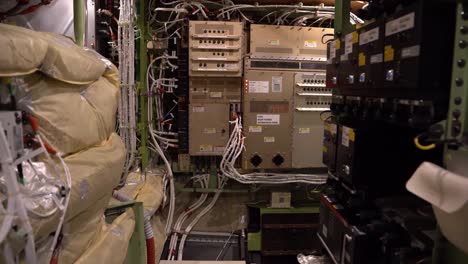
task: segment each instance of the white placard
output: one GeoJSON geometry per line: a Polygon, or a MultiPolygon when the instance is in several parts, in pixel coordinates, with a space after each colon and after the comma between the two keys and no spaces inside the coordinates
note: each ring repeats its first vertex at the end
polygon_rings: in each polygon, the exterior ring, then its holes
{"type": "Polygon", "coordinates": [[[310,128],[299,128],[298,131],[299,134],[310,134],[310,128]]]}
{"type": "Polygon", "coordinates": [[[271,91],[275,93],[280,93],[282,92],[282,88],[283,78],[282,76],[273,76],[272,79],[272,84],[271,91]]]}
{"type": "Polygon", "coordinates": [[[349,147],[349,143],[350,139],[349,138],[350,128],[346,127],[343,127],[342,134],[342,140],[341,144],[344,146],[349,147]]]}
{"type": "Polygon", "coordinates": [[[205,112],[205,107],[203,106],[193,106],[192,109],[193,112],[198,113],[205,112]]]}
{"type": "Polygon", "coordinates": [[[249,126],[249,132],[252,133],[261,133],[262,131],[262,126],[249,126]]]}
{"type": "Polygon", "coordinates": [[[370,58],[370,64],[382,63],[383,61],[383,54],[381,53],[373,55],[370,58]]]}
{"type": "Polygon", "coordinates": [[[413,28],[415,23],[415,13],[413,12],[398,18],[390,21],[386,23],[385,30],[385,36],[390,36],[397,33],[413,28]]]}
{"type": "Polygon", "coordinates": [[[269,93],[269,81],[249,81],[248,84],[249,89],[249,93],[269,93]]]}
{"type": "Polygon", "coordinates": [[[336,56],[336,40],[335,40],[331,42],[330,46],[330,50],[329,59],[331,60],[335,58],[336,56]]]}
{"type": "Polygon", "coordinates": [[[257,114],[257,118],[256,123],[258,125],[280,125],[280,115],[278,114],[257,114]]]}
{"type": "Polygon", "coordinates": [[[420,46],[418,45],[414,45],[416,46],[407,47],[402,49],[401,53],[401,57],[403,58],[418,57],[420,53],[420,46]]]}
{"type": "Polygon", "coordinates": [[[344,54],[346,54],[344,55],[352,53],[353,49],[353,33],[350,33],[345,36],[345,50],[344,54]]]}
{"type": "Polygon", "coordinates": [[[274,143],[275,141],[275,137],[264,137],[264,143],[274,143]]]}
{"type": "Polygon", "coordinates": [[[373,29],[363,33],[359,35],[359,45],[363,45],[377,40],[379,39],[379,28],[377,27],[373,29]]]}

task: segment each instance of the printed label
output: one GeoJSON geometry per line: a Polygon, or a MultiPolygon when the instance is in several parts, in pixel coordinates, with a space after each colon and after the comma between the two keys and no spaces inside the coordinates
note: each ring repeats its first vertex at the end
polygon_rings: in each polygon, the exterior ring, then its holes
{"type": "Polygon", "coordinates": [[[200,145],[199,150],[201,152],[212,152],[213,150],[213,145],[200,145]]]}
{"type": "Polygon", "coordinates": [[[206,134],[215,134],[217,130],[215,129],[217,128],[204,128],[203,133],[206,134]]]}
{"type": "Polygon", "coordinates": [[[364,45],[371,42],[375,41],[379,39],[379,28],[377,27],[373,29],[363,33],[359,35],[359,45],[364,45]]]}
{"type": "Polygon", "coordinates": [[[390,36],[397,33],[413,28],[415,23],[415,13],[413,12],[411,13],[403,16],[397,19],[395,19],[386,23],[385,28],[385,36],[390,36]]]}
{"type": "Polygon", "coordinates": [[[249,126],[249,132],[252,133],[261,133],[262,131],[262,126],[249,126]]]}
{"type": "Polygon", "coordinates": [[[225,146],[214,146],[214,152],[223,152],[225,148],[225,146]]]}
{"type": "Polygon", "coordinates": [[[267,81],[249,81],[248,84],[249,89],[249,93],[269,93],[269,82],[267,81]]]}
{"type": "Polygon", "coordinates": [[[258,125],[280,125],[280,115],[276,114],[257,114],[257,118],[256,123],[258,125]]]}
{"type": "Polygon", "coordinates": [[[331,60],[335,58],[336,56],[336,50],[337,40],[335,40],[331,42],[330,46],[330,50],[329,59],[331,60]]]}
{"type": "Polygon", "coordinates": [[[272,46],[279,46],[280,44],[280,40],[278,39],[269,39],[271,40],[267,40],[267,45],[272,46]]]}
{"type": "Polygon", "coordinates": [[[210,98],[222,98],[223,93],[221,92],[210,92],[210,98]]]}
{"type": "Polygon", "coordinates": [[[317,46],[317,42],[313,40],[305,40],[304,43],[304,47],[312,48],[316,48],[317,46]]]}
{"type": "Polygon", "coordinates": [[[382,63],[383,61],[383,55],[382,53],[378,53],[380,54],[372,55],[370,58],[370,64],[382,63]]]}
{"type": "Polygon", "coordinates": [[[281,76],[273,76],[272,79],[272,92],[274,92],[278,93],[282,92],[282,81],[283,77],[281,76]]]}
{"type": "Polygon", "coordinates": [[[343,54],[340,56],[340,60],[343,61],[347,61],[348,59],[348,54],[343,54]]]}
{"type": "Polygon", "coordinates": [[[275,137],[264,137],[264,143],[271,143],[275,142],[275,137]]]}
{"type": "Polygon", "coordinates": [[[352,53],[353,49],[353,33],[350,33],[345,36],[345,50],[344,54],[346,54],[344,55],[352,53]]]}
{"type": "Polygon", "coordinates": [[[299,134],[310,134],[310,128],[299,128],[298,130],[299,134]]]}
{"type": "Polygon", "coordinates": [[[192,109],[192,111],[198,113],[205,112],[205,107],[203,106],[193,106],[192,109]]]}
{"type": "Polygon", "coordinates": [[[346,147],[349,147],[349,136],[348,132],[349,128],[345,127],[343,127],[342,136],[341,144],[346,147]]]}
{"type": "Polygon", "coordinates": [[[238,64],[234,63],[227,63],[226,65],[225,63],[225,68],[228,69],[236,69],[238,68],[238,64]]]}
{"type": "Polygon", "coordinates": [[[420,46],[418,45],[414,45],[416,46],[413,46],[405,48],[402,49],[401,57],[403,58],[418,57],[420,53],[420,46]]]}

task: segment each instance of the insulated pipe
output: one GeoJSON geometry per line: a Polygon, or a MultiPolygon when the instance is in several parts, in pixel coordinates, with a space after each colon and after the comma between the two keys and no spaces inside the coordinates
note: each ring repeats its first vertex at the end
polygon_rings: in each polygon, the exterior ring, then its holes
{"type": "Polygon", "coordinates": [[[74,26],[75,43],[79,46],[83,47],[84,46],[85,24],[85,13],[84,9],[85,9],[86,0],[74,0],[73,3],[74,26]]]}

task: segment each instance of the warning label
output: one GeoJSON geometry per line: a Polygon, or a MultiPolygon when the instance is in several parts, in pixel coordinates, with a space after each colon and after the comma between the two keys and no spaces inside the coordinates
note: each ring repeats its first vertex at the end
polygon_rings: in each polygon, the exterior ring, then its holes
{"type": "Polygon", "coordinates": [[[256,123],[258,125],[280,125],[280,115],[276,114],[257,114],[257,118],[256,123]]]}

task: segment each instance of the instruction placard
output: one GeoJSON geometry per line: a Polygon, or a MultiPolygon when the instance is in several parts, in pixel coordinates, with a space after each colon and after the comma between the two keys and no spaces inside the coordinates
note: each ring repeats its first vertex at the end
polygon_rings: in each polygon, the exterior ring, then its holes
{"type": "Polygon", "coordinates": [[[258,125],[280,125],[280,115],[276,114],[257,114],[257,118],[256,123],[258,125]]]}
{"type": "Polygon", "coordinates": [[[283,78],[282,76],[273,76],[272,79],[272,92],[276,93],[280,93],[282,92],[282,88],[283,78]]]}
{"type": "Polygon", "coordinates": [[[249,81],[248,84],[249,89],[249,93],[269,93],[269,81],[249,81]]]}

